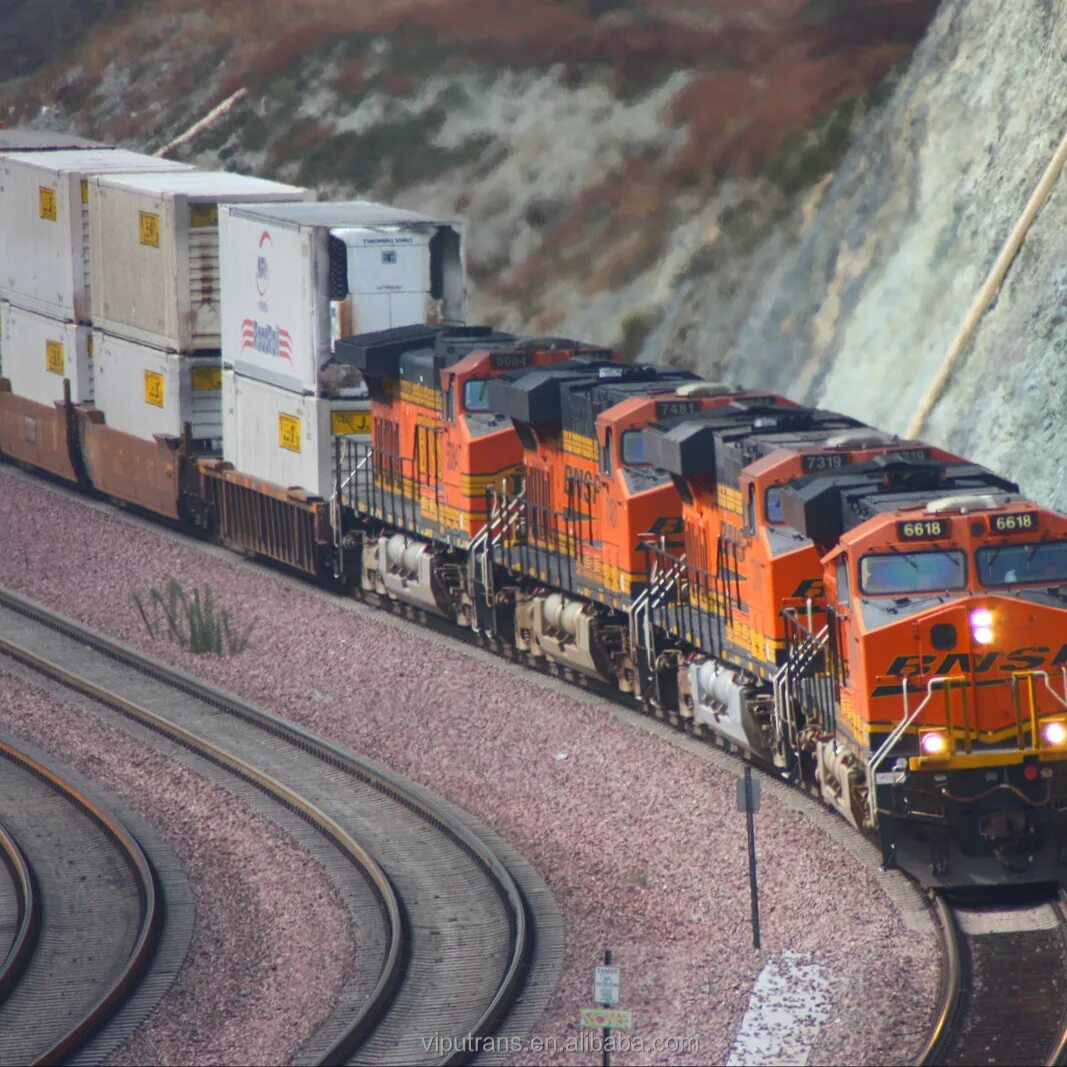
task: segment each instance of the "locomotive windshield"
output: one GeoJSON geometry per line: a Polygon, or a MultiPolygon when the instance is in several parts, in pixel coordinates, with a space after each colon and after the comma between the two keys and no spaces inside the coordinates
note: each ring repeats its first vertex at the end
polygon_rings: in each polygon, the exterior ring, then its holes
{"type": "Polygon", "coordinates": [[[464,395],[463,400],[465,412],[484,412],[489,410],[488,395],[488,379],[468,380],[464,385],[464,395]]]}
{"type": "Polygon", "coordinates": [[[782,509],[781,496],[781,486],[774,486],[767,489],[765,496],[765,517],[767,522],[773,524],[781,524],[784,522],[782,509]]]}
{"type": "Polygon", "coordinates": [[[965,587],[967,575],[965,554],[958,550],[899,552],[864,556],[861,561],[860,572],[861,591],[873,595],[886,594],[906,595],[925,592],[961,589],[965,587]]]}
{"type": "Polygon", "coordinates": [[[624,432],[621,437],[622,457],[623,463],[627,465],[638,465],[645,464],[643,435],[641,430],[630,430],[624,432]]]}
{"type": "Polygon", "coordinates": [[[992,546],[979,549],[977,553],[978,576],[983,586],[992,587],[1033,582],[1047,584],[1067,582],[1067,541],[992,546]]]}

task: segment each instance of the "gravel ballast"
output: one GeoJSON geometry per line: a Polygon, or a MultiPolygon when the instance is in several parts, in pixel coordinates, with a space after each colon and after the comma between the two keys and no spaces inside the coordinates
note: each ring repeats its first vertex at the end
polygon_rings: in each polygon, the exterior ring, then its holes
{"type": "Polygon", "coordinates": [[[0,721],[2,728],[45,748],[112,792],[165,836],[181,859],[193,890],[195,913],[192,944],[184,966],[164,1000],[113,1061],[119,1064],[269,1064],[286,1061],[329,1015],[355,955],[346,908],[324,870],[270,820],[198,774],[100,720],[96,715],[55,697],[19,677],[0,670],[0,721]]]}
{"type": "MultiPolygon", "coordinates": [[[[622,969],[621,1006],[634,1012],[632,1043],[619,1062],[724,1062],[746,1008],[754,981],[768,959],[786,951],[816,964],[829,982],[833,1012],[821,1031],[809,1062],[881,1062],[906,1058],[918,1045],[935,1002],[938,967],[933,940],[909,931],[869,870],[795,811],[766,796],[757,823],[763,952],[751,949],[745,830],[735,806],[735,775],[577,694],[572,695],[525,672],[397,625],[380,613],[352,606],[246,564],[55,493],[0,469],[0,582],[384,763],[459,805],[503,835],[536,867],[555,895],[568,927],[563,977],[534,1035],[542,1044],[519,1053],[519,1062],[590,1063],[577,1012],[592,1003],[592,969],[607,946],[622,969]],[[239,627],[256,622],[248,648],[232,660],[193,656],[170,642],[150,639],[131,597],[166,585],[173,577],[190,589],[206,583],[239,627]]],[[[71,748],[94,750],[80,738],[71,748]]]]}

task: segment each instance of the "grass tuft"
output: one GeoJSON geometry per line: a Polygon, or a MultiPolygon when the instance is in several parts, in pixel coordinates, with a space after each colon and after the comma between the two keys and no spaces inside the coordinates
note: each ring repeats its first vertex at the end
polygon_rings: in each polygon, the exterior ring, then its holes
{"type": "Polygon", "coordinates": [[[247,647],[255,622],[250,623],[242,629],[235,625],[228,611],[217,607],[211,587],[206,582],[202,589],[194,588],[188,593],[178,580],[172,578],[164,589],[152,588],[144,599],[135,591],[132,598],[151,638],[155,640],[158,632],[164,632],[183,647],[196,654],[237,655],[247,647]]]}

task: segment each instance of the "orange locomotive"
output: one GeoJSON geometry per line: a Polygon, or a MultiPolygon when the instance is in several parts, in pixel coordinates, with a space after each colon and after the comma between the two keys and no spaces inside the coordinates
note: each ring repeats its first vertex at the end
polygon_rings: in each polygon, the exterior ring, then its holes
{"type": "Polygon", "coordinates": [[[546,663],[573,680],[598,680],[632,695],[651,711],[719,737],[812,786],[859,828],[880,838],[886,865],[902,867],[925,885],[954,886],[1063,878],[1067,849],[1067,520],[1020,499],[1013,484],[942,450],[879,432],[840,414],[803,408],[783,398],[714,385],[675,370],[620,363],[610,351],[569,341],[517,338],[471,327],[413,327],[341,341],[337,353],[363,371],[372,395],[374,444],[341,443],[333,518],[336,575],[363,588],[468,626],[509,655],[546,663]]]}
{"type": "Polygon", "coordinates": [[[823,796],[860,828],[878,831],[887,865],[901,866],[927,885],[960,885],[1060,878],[1067,799],[1067,602],[1055,586],[1067,578],[1067,522],[1019,499],[1011,482],[942,451],[879,433],[827,412],[768,410],[727,411],[660,424],[646,431],[646,456],[685,482],[686,557],[659,550],[652,565],[648,632],[670,635],[690,657],[665,688],[676,688],[683,713],[819,787],[823,796]]]}
{"type": "Polygon", "coordinates": [[[490,410],[486,396],[488,382],[504,373],[565,362],[609,365],[618,358],[612,351],[557,338],[521,338],[474,326],[410,326],[338,341],[334,357],[361,370],[371,397],[372,443],[337,441],[339,574],[360,569],[363,586],[468,625],[474,624],[464,553],[486,525],[487,491],[513,488],[522,468],[522,446],[510,420],[490,410]],[[354,568],[350,558],[355,553],[361,560],[354,568]]]}
{"type": "Polygon", "coordinates": [[[832,700],[824,706],[835,722],[833,744],[820,738],[815,744],[817,775],[824,792],[861,825],[878,828],[887,862],[916,873],[927,884],[955,885],[1062,879],[1067,837],[1067,519],[1019,497],[1015,485],[982,468],[949,459],[861,465],[796,481],[783,492],[783,514],[821,546],[828,601],[826,636],[836,668],[832,700]]]}

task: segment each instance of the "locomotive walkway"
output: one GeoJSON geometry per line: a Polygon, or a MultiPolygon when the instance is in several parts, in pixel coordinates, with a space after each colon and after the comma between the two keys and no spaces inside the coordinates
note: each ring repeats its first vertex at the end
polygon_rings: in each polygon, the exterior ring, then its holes
{"type": "Polygon", "coordinates": [[[456,1063],[470,1060],[468,1039],[524,1033],[540,1011],[555,977],[539,965],[552,957],[562,931],[549,893],[523,861],[466,816],[387,771],[294,726],[4,591],[0,591],[0,651],[137,724],[180,745],[184,759],[237,793],[270,797],[272,816],[324,865],[346,901],[359,948],[355,968],[331,1017],[299,1054],[297,1062],[456,1063]],[[540,941],[535,949],[533,930],[536,921],[540,941]]]}

